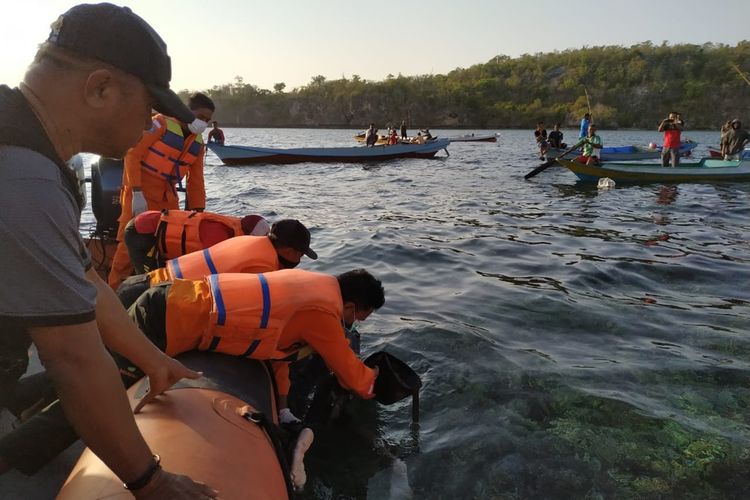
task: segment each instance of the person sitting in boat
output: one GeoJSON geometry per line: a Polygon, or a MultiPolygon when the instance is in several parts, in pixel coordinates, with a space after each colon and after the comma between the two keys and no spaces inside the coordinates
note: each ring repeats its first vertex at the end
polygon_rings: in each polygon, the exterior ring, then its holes
{"type": "Polygon", "coordinates": [[[123,237],[131,263],[137,274],[142,274],[163,266],[166,261],[192,252],[205,249],[229,238],[245,234],[260,236],[268,234],[270,227],[267,221],[259,215],[250,215],[243,217],[228,216],[215,213],[178,210],[151,211],[141,213],[131,220],[126,227],[123,237]]]}
{"type": "Polygon", "coordinates": [[[378,139],[378,129],[375,128],[375,124],[371,123],[369,127],[365,133],[365,142],[366,146],[371,147],[377,143],[378,139]]]}
{"type": "Polygon", "coordinates": [[[741,121],[738,119],[734,119],[731,124],[732,128],[728,131],[726,139],[726,152],[724,158],[726,160],[738,160],[742,159],[744,149],[750,140],[750,133],[742,127],[741,121]]]}
{"type": "Polygon", "coordinates": [[[539,159],[544,160],[549,146],[547,139],[548,138],[546,129],[545,129],[543,121],[539,121],[536,128],[534,132],[535,139],[539,150],[539,159]]]}
{"type": "MultiPolygon", "coordinates": [[[[299,265],[303,255],[314,260],[319,256],[310,247],[311,238],[309,230],[300,222],[294,219],[284,219],[274,223],[269,232],[264,219],[260,218],[248,235],[228,238],[208,247],[168,260],[164,266],[146,273],[129,277],[118,287],[117,294],[126,309],[147,289],[158,284],[176,279],[200,279],[211,274],[222,273],[261,273],[294,268],[299,265]],[[258,226],[263,226],[262,230],[256,232],[258,226]]],[[[242,231],[248,231],[253,222],[247,219],[260,216],[247,216],[241,220],[246,223],[242,231]]]]}
{"type": "Polygon", "coordinates": [[[563,149],[567,148],[567,144],[563,143],[563,133],[560,129],[560,122],[555,123],[553,131],[550,132],[548,136],[548,145],[552,148],[563,149]]]}
{"type": "Polygon", "coordinates": [[[597,129],[596,125],[592,123],[589,126],[587,137],[579,140],[575,147],[583,146],[583,154],[575,159],[576,162],[588,165],[600,165],[600,158],[601,150],[603,147],[603,142],[600,136],[596,133],[597,129]]]}
{"type": "Polygon", "coordinates": [[[424,144],[426,143],[426,139],[422,134],[421,132],[418,132],[416,136],[410,141],[410,143],[415,144],[424,144]]]}
{"type": "Polygon", "coordinates": [[[429,130],[430,129],[422,129],[421,131],[426,142],[432,139],[433,137],[429,130]]]}
{"type": "Polygon", "coordinates": [[[225,139],[224,133],[218,126],[217,121],[213,121],[212,126],[213,128],[209,131],[208,136],[208,143],[215,143],[220,145],[224,145],[225,139]]]}
{"type": "Polygon", "coordinates": [[[388,137],[388,145],[393,145],[398,144],[399,140],[396,129],[394,128],[393,130],[392,128],[388,137]]]}

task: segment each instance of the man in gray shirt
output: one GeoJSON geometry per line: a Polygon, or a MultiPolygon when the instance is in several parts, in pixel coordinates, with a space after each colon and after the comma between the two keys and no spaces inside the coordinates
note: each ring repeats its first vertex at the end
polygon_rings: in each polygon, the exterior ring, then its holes
{"type": "Polygon", "coordinates": [[[136,328],[109,287],[96,275],[78,231],[81,204],[75,181],[64,161],[79,152],[86,151],[119,158],[139,139],[144,129],[150,126],[152,108],[189,121],[193,115],[169,88],[171,66],[164,42],[148,24],[128,9],[108,4],[74,6],[54,23],[49,37],[41,47],[18,90],[0,85],[0,252],[2,286],[0,290],[0,389],[5,397],[12,395],[16,379],[26,370],[25,352],[33,341],[56,390],[65,414],[77,433],[138,498],[214,498],[217,492],[184,476],[164,472],[138,431],[116,367],[105,346],[134,360],[150,378],[152,391],[149,400],[183,377],[199,376],[157,350],[136,328]]]}

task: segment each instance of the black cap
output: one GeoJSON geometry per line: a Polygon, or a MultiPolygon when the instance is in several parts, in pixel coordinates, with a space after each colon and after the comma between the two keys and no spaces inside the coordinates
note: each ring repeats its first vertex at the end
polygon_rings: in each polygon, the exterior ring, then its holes
{"type": "Polygon", "coordinates": [[[280,245],[290,247],[302,252],[308,257],[312,259],[318,259],[317,253],[310,248],[311,235],[309,231],[302,223],[295,219],[285,219],[276,222],[272,226],[268,237],[275,241],[280,245]]]}
{"type": "Polygon", "coordinates": [[[154,108],[159,112],[185,123],[191,123],[195,117],[191,111],[169,87],[171,76],[171,62],[165,43],[152,27],[128,8],[106,3],[77,5],[60,16],[52,25],[52,29],[47,41],[52,44],[79,54],[102,61],[141,79],[146,86],[156,102],[154,108]]]}

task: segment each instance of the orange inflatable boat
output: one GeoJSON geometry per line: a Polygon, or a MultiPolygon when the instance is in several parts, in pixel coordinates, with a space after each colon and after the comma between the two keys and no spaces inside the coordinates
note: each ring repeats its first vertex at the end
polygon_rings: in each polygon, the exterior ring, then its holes
{"type": "MultiPolygon", "coordinates": [[[[242,499],[274,500],[290,498],[292,494],[286,463],[281,444],[266,423],[276,424],[277,406],[272,374],[268,366],[262,362],[214,353],[189,352],[179,358],[186,366],[205,374],[201,379],[182,381],[146,406],[135,417],[138,426],[152,451],[160,455],[162,465],[169,471],[187,475],[216,489],[223,500],[242,499]]],[[[58,500],[83,500],[132,498],[121,482],[90,450],[86,449],[73,469],[58,496],[58,500]]],[[[127,390],[132,406],[148,388],[145,378],[127,390]]]]}

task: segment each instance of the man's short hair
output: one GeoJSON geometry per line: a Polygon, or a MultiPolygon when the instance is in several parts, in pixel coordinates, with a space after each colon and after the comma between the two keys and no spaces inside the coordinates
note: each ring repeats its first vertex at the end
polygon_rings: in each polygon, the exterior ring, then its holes
{"type": "Polygon", "coordinates": [[[213,100],[206,95],[200,92],[197,92],[190,96],[188,103],[188,107],[193,111],[197,109],[204,108],[210,109],[212,112],[215,111],[215,106],[213,100]]]}
{"type": "Polygon", "coordinates": [[[359,310],[379,309],[385,304],[384,289],[381,282],[364,269],[355,269],[339,275],[337,277],[341,291],[343,303],[352,302],[359,310]]]}

